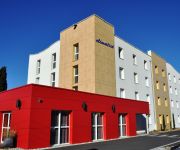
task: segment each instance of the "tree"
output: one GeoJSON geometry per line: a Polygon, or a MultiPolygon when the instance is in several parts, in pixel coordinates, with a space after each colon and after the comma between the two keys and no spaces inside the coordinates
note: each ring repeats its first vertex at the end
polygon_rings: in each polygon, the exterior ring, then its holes
{"type": "Polygon", "coordinates": [[[1,68],[0,71],[0,92],[3,91],[7,90],[7,78],[6,67],[5,66],[1,68]]]}

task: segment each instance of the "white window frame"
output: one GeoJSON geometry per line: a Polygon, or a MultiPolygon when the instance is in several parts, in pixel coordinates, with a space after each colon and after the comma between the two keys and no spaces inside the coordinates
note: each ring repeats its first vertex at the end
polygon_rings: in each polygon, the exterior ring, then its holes
{"type": "Polygon", "coordinates": [[[177,100],[176,103],[177,108],[179,108],[179,102],[177,100]]]}
{"type": "Polygon", "coordinates": [[[146,98],[150,105],[151,102],[150,99],[150,95],[148,94],[146,94],[146,98]]]}
{"type": "Polygon", "coordinates": [[[79,74],[79,69],[78,65],[74,65],[76,66],[73,66],[73,70],[74,78],[74,84],[78,83],[79,79],[78,80],[79,76],[78,78],[79,74]],[[76,71],[76,69],[77,69],[77,70],[76,71]]]}
{"type": "Polygon", "coordinates": [[[124,68],[120,67],[119,68],[119,75],[120,79],[123,79],[121,80],[125,79],[125,73],[124,68]]]}
{"type": "Polygon", "coordinates": [[[40,73],[41,61],[41,59],[39,59],[37,60],[36,69],[36,75],[39,75],[40,73]]]}
{"type": "Polygon", "coordinates": [[[125,98],[125,89],[121,88],[120,89],[120,98],[125,98]]]}
{"type": "Polygon", "coordinates": [[[137,65],[137,57],[134,53],[133,56],[133,64],[137,65]]]}
{"type": "Polygon", "coordinates": [[[52,69],[55,69],[56,67],[56,61],[57,57],[56,59],[56,53],[53,53],[52,56],[52,69]]]}
{"type": "Polygon", "coordinates": [[[135,99],[137,100],[141,99],[139,97],[139,92],[137,91],[135,91],[135,99]]]}
{"type": "Polygon", "coordinates": [[[74,61],[77,61],[79,58],[79,43],[75,43],[77,44],[74,44],[74,61]]]}
{"type": "Polygon", "coordinates": [[[171,81],[171,77],[170,73],[168,73],[168,77],[169,81],[171,81]]]}
{"type": "Polygon", "coordinates": [[[40,78],[41,77],[37,77],[35,81],[36,84],[39,84],[40,78]]]}
{"type": "Polygon", "coordinates": [[[174,83],[176,83],[176,77],[174,75],[174,83]]]}
{"type": "Polygon", "coordinates": [[[118,120],[119,124],[119,128],[120,134],[119,132],[119,137],[127,137],[127,124],[126,118],[127,114],[119,114],[118,120]],[[123,133],[123,128],[124,126],[126,130],[126,134],[124,136],[123,133]],[[123,117],[125,119],[125,123],[123,123],[123,117]]]}
{"type": "Polygon", "coordinates": [[[178,91],[176,87],[175,90],[175,95],[178,95],[178,91]]]}
{"type": "Polygon", "coordinates": [[[178,123],[180,123],[180,115],[178,115],[178,123]]]}
{"type": "MultiPolygon", "coordinates": [[[[94,137],[95,138],[91,140],[96,141],[105,139],[104,138],[104,127],[103,126],[104,122],[104,118],[103,120],[104,114],[102,113],[92,113],[92,117],[93,115],[92,119],[94,119],[95,124],[92,124],[92,128],[96,129],[95,130],[95,134],[94,137]],[[98,129],[99,127],[102,128],[102,138],[98,139],[98,129]],[[98,124],[98,115],[101,115],[102,117],[102,125],[98,125],[97,122],[98,124]],[[94,117],[96,118],[93,118],[94,117]]],[[[94,132],[92,133],[93,135],[94,133],[94,132]]],[[[93,123],[93,120],[92,121],[93,123]]]]}
{"type": "Polygon", "coordinates": [[[118,47],[119,58],[122,59],[124,59],[124,49],[120,47],[118,47]]]}
{"type": "Polygon", "coordinates": [[[148,64],[146,60],[144,60],[144,69],[147,70],[148,70],[148,64]]]}
{"type": "Polygon", "coordinates": [[[70,138],[70,116],[69,112],[67,112],[68,114],[69,124],[65,126],[61,125],[61,120],[62,112],[59,112],[58,115],[58,125],[56,126],[51,126],[51,129],[58,129],[58,140],[57,138],[58,143],[51,146],[59,145],[68,144],[69,144],[70,138]],[[61,134],[61,129],[63,129],[64,128],[69,130],[68,135],[68,142],[64,143],[60,143],[61,137],[60,138],[61,134]]]}
{"type": "Polygon", "coordinates": [[[174,107],[174,102],[175,101],[171,100],[171,107],[174,107]]]}
{"type": "Polygon", "coordinates": [[[138,84],[139,83],[138,80],[138,74],[134,72],[134,83],[138,84]]]}
{"type": "Polygon", "coordinates": [[[145,77],[145,83],[148,88],[149,86],[149,81],[148,77],[145,77]]]}
{"type": "Polygon", "coordinates": [[[159,97],[157,98],[158,102],[158,106],[161,106],[161,98],[159,97]]]}
{"type": "Polygon", "coordinates": [[[156,81],[156,89],[159,90],[160,88],[159,81],[156,81]]]}
{"type": "Polygon", "coordinates": [[[54,71],[52,74],[51,72],[51,86],[54,87],[55,87],[55,85],[56,75],[54,71]]]}
{"type": "Polygon", "coordinates": [[[170,93],[172,94],[173,93],[172,86],[170,86],[170,93]]]}
{"type": "Polygon", "coordinates": [[[1,115],[3,116],[2,119],[2,125],[1,138],[1,143],[3,143],[3,133],[4,135],[3,130],[6,129],[8,131],[10,131],[11,119],[11,112],[5,112],[1,115]],[[7,127],[4,127],[4,119],[5,115],[8,115],[8,122],[7,127]]]}

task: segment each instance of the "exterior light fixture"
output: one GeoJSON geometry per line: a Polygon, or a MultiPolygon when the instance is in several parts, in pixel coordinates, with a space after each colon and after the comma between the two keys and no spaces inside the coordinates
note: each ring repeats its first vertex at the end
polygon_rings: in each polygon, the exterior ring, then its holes
{"type": "Polygon", "coordinates": [[[115,113],[116,109],[115,105],[113,103],[112,108],[112,112],[115,113]]]}
{"type": "Polygon", "coordinates": [[[77,24],[72,25],[74,26],[74,31],[77,27],[77,24]]]}
{"type": "Polygon", "coordinates": [[[39,103],[43,103],[43,100],[42,99],[38,99],[37,102],[39,103]]]}
{"type": "Polygon", "coordinates": [[[87,111],[88,106],[87,105],[84,101],[82,104],[82,108],[86,113],[87,111]]]}
{"type": "Polygon", "coordinates": [[[17,100],[16,101],[16,108],[20,110],[22,105],[22,103],[20,99],[19,99],[17,100]]]}

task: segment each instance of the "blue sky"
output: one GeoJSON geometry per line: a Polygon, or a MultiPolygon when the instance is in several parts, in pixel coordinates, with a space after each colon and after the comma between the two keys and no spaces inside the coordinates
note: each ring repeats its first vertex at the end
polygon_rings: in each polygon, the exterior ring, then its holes
{"type": "Polygon", "coordinates": [[[75,0],[8,0],[0,0],[0,66],[7,66],[8,80],[8,89],[27,84],[28,58],[30,53],[36,53],[48,47],[50,44],[59,39],[59,35],[60,31],[77,22],[93,14],[96,14],[103,18],[114,25],[116,35],[117,35],[139,48],[145,52],[148,50],[152,50],[165,59],[174,66],[180,72],[180,1],[178,0],[75,0]]]}

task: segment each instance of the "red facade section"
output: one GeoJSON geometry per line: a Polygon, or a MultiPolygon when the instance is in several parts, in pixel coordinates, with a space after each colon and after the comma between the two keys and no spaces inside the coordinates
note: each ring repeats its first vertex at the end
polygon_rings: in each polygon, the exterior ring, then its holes
{"type": "Polygon", "coordinates": [[[103,113],[103,122],[104,140],[119,138],[118,115],[123,113],[127,114],[126,120],[127,122],[127,135],[132,136],[136,135],[136,114],[149,114],[149,104],[146,102],[142,102],[133,100],[123,99],[112,97],[88,93],[69,90],[66,89],[56,88],[31,84],[4,92],[0,93],[0,135],[1,137],[2,121],[2,112],[11,112],[11,129],[15,129],[17,132],[17,147],[24,148],[39,148],[52,146],[50,144],[51,113],[54,110],[62,111],[64,110],[70,112],[70,123],[69,142],[70,144],[79,143],[90,142],[92,141],[91,136],[92,138],[91,114],[94,112],[99,112],[103,113]],[[20,109],[16,108],[16,102],[18,99],[22,101],[22,106],[20,109]],[[87,111],[84,111],[82,107],[84,101],[87,105],[87,111]],[[113,104],[115,107],[115,112],[112,111],[113,104]]]}

